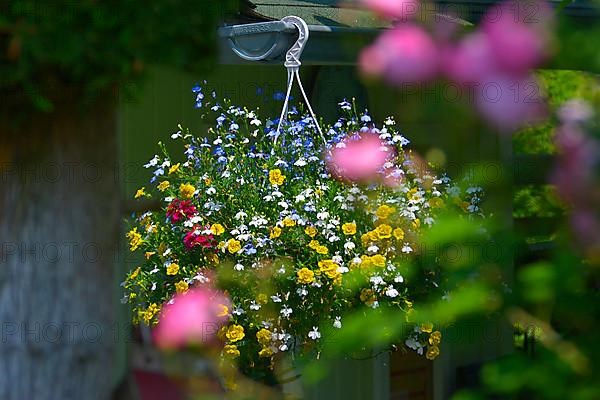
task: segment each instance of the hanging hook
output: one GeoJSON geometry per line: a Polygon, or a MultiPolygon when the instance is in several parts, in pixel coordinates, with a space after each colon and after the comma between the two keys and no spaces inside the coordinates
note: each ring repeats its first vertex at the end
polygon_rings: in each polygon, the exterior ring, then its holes
{"type": "Polygon", "coordinates": [[[291,47],[286,54],[286,60],[284,64],[285,67],[288,68],[298,69],[301,65],[300,58],[309,37],[309,30],[308,26],[304,20],[296,16],[286,16],[280,20],[285,23],[290,23],[294,25],[298,30],[299,36],[295,43],[291,47]]]}

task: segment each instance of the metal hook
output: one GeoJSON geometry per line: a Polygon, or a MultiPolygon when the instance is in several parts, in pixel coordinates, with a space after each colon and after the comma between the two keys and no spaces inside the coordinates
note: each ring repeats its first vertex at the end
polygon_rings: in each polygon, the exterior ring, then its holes
{"type": "Polygon", "coordinates": [[[304,20],[296,16],[286,16],[280,20],[285,23],[292,23],[298,30],[299,36],[295,43],[291,47],[286,54],[286,59],[284,66],[289,69],[298,69],[301,65],[300,58],[309,37],[309,30],[308,26],[304,20]]]}

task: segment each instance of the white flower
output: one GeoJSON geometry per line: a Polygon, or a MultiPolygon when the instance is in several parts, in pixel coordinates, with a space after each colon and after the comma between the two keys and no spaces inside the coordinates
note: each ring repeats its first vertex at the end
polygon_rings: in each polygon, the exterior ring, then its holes
{"type": "Polygon", "coordinates": [[[321,220],[322,221],[326,221],[329,217],[329,212],[325,211],[320,211],[322,212],[317,213],[317,219],[321,220]]]}
{"type": "Polygon", "coordinates": [[[144,165],[145,168],[149,168],[158,165],[159,159],[158,155],[155,155],[148,163],[144,165]]]}
{"type": "Polygon", "coordinates": [[[394,282],[399,283],[405,282],[404,281],[404,279],[402,275],[398,275],[394,278],[394,282]]]}
{"type": "Polygon", "coordinates": [[[342,317],[337,316],[335,319],[334,324],[333,322],[333,327],[339,329],[342,327],[341,318],[342,317]]]}
{"type": "Polygon", "coordinates": [[[254,301],[252,301],[249,307],[252,310],[260,310],[261,306],[262,305],[258,304],[254,301]]]}
{"type": "Polygon", "coordinates": [[[367,248],[367,252],[373,254],[377,253],[379,249],[379,247],[375,245],[372,245],[367,248]]]}
{"type": "Polygon", "coordinates": [[[275,296],[271,296],[272,301],[276,303],[278,303],[282,302],[282,300],[280,296],[278,295],[273,295],[275,296]]]}
{"type": "Polygon", "coordinates": [[[385,292],[386,296],[393,298],[397,297],[399,294],[399,293],[396,289],[391,286],[387,288],[385,292]]]}
{"type": "Polygon", "coordinates": [[[214,187],[210,187],[206,190],[206,194],[209,195],[214,195],[216,193],[216,189],[214,187]]]}
{"type": "Polygon", "coordinates": [[[241,307],[237,307],[233,309],[232,312],[233,315],[239,315],[237,316],[244,314],[245,312],[241,307]]]}
{"type": "Polygon", "coordinates": [[[292,308],[288,307],[289,306],[284,305],[280,312],[285,318],[289,318],[289,317],[293,312],[292,308]]]}
{"type": "Polygon", "coordinates": [[[401,250],[402,252],[407,254],[412,252],[413,250],[411,246],[407,243],[405,243],[401,250]]]}
{"type": "Polygon", "coordinates": [[[235,216],[234,218],[237,220],[239,220],[243,219],[247,217],[247,214],[243,211],[239,211],[235,216]]]}
{"type": "Polygon", "coordinates": [[[300,194],[296,196],[295,201],[298,202],[302,202],[306,200],[306,197],[302,194],[300,194]]]}
{"type": "Polygon", "coordinates": [[[235,265],[234,268],[236,271],[240,271],[244,270],[244,266],[241,264],[239,263],[235,265]]]}
{"type": "Polygon", "coordinates": [[[350,251],[354,249],[355,249],[356,246],[354,242],[349,241],[344,244],[344,246],[345,250],[350,251]]]}
{"type": "Polygon", "coordinates": [[[284,209],[288,209],[289,206],[287,202],[285,201],[281,201],[277,204],[284,209]]]}
{"type": "Polygon", "coordinates": [[[294,164],[295,166],[302,167],[307,165],[307,163],[305,159],[303,158],[299,158],[294,164]]]}
{"type": "Polygon", "coordinates": [[[409,338],[405,341],[405,345],[409,348],[416,351],[420,355],[424,354],[423,353],[423,345],[419,342],[413,338],[409,338]]]}
{"type": "Polygon", "coordinates": [[[379,285],[385,284],[385,282],[382,277],[378,276],[372,276],[370,280],[371,283],[376,286],[379,285]]]}
{"type": "Polygon", "coordinates": [[[297,294],[302,297],[304,297],[308,294],[308,290],[304,287],[302,287],[297,289],[297,294]]]}
{"type": "Polygon", "coordinates": [[[317,340],[317,339],[321,338],[321,333],[319,332],[317,327],[313,327],[313,330],[308,333],[308,337],[313,340],[317,340]]]}

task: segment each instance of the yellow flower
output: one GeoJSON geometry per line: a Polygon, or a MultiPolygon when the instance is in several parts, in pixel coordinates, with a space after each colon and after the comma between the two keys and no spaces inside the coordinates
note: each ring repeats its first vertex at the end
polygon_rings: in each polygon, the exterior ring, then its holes
{"type": "Polygon", "coordinates": [[[379,239],[379,235],[377,231],[378,230],[373,230],[369,232],[368,233],[368,237],[370,241],[374,242],[378,240],[379,239]]]}
{"type": "Polygon", "coordinates": [[[217,254],[211,253],[213,254],[210,254],[206,255],[206,258],[207,262],[213,265],[215,265],[219,263],[219,258],[217,254]]]}
{"type": "Polygon", "coordinates": [[[360,265],[361,267],[361,269],[367,269],[373,265],[372,259],[370,256],[366,255],[362,255],[361,258],[362,261],[360,265]]]}
{"type": "Polygon", "coordinates": [[[279,238],[282,232],[281,228],[277,227],[273,227],[270,231],[270,236],[269,234],[270,239],[279,238]]]}
{"type": "Polygon", "coordinates": [[[397,228],[393,230],[393,235],[397,240],[401,240],[404,239],[405,234],[402,228],[397,228]]]}
{"type": "Polygon", "coordinates": [[[210,229],[214,235],[218,236],[224,233],[225,231],[224,227],[220,224],[216,223],[211,226],[210,229]]]}
{"type": "Polygon", "coordinates": [[[258,304],[264,305],[265,304],[268,302],[268,297],[267,295],[263,293],[259,293],[256,300],[258,304]]]}
{"type": "Polygon", "coordinates": [[[433,324],[429,322],[425,323],[422,323],[420,327],[421,331],[427,333],[431,333],[433,328],[433,324]]]}
{"type": "Polygon", "coordinates": [[[168,188],[170,187],[170,182],[168,181],[162,181],[157,187],[159,191],[163,192],[168,188]]]}
{"type": "Polygon", "coordinates": [[[374,265],[378,267],[385,267],[386,259],[383,255],[377,254],[371,257],[371,261],[373,264],[374,265]]]}
{"type": "Polygon", "coordinates": [[[189,287],[188,283],[183,280],[180,281],[176,283],[175,282],[175,286],[177,293],[183,293],[187,291],[189,287]]]}
{"type": "Polygon", "coordinates": [[[263,347],[269,345],[271,341],[272,333],[268,330],[264,328],[263,328],[257,332],[256,335],[258,341],[263,347]]]}
{"type": "Polygon", "coordinates": [[[415,200],[419,198],[420,197],[417,192],[418,192],[418,189],[416,188],[414,188],[407,192],[407,198],[410,200],[415,200]]]}
{"type": "Polygon", "coordinates": [[[177,275],[179,271],[179,265],[175,263],[172,263],[167,266],[167,272],[166,270],[167,275],[177,275]]]}
{"type": "Polygon", "coordinates": [[[309,284],[313,282],[314,282],[314,272],[311,270],[307,268],[303,268],[297,271],[298,281],[298,282],[302,284],[309,284]]]}
{"type": "Polygon", "coordinates": [[[224,346],[223,351],[224,354],[230,357],[235,358],[240,356],[240,352],[237,347],[236,345],[229,344],[224,346]]]}
{"type": "Polygon", "coordinates": [[[311,240],[308,245],[308,247],[314,250],[316,250],[316,248],[320,246],[319,242],[316,240],[311,240]]]}
{"type": "Polygon", "coordinates": [[[356,224],[354,223],[344,223],[342,226],[342,230],[345,235],[352,235],[356,234],[357,229],[356,228],[356,224]]]}
{"type": "Polygon", "coordinates": [[[323,255],[328,254],[328,248],[325,246],[319,245],[315,250],[318,254],[322,254],[323,255]]]}
{"type": "Polygon", "coordinates": [[[366,246],[370,241],[370,235],[367,233],[361,235],[361,241],[364,246],[366,246]]]}
{"type": "Polygon", "coordinates": [[[181,184],[179,190],[180,192],[180,196],[185,199],[188,199],[192,197],[196,190],[194,186],[186,183],[187,184],[181,184]]]}
{"type": "Polygon", "coordinates": [[[236,342],[243,339],[245,337],[244,328],[240,325],[231,325],[227,330],[225,334],[226,338],[231,342],[236,342]]]}
{"type": "Polygon", "coordinates": [[[439,356],[440,352],[440,351],[439,347],[434,345],[435,346],[429,346],[426,354],[426,358],[430,360],[433,360],[439,356]]]}
{"type": "Polygon", "coordinates": [[[173,165],[169,168],[168,175],[169,173],[169,175],[174,173],[178,171],[180,167],[180,163],[178,163],[173,165]]]}
{"type": "Polygon", "coordinates": [[[129,231],[126,235],[126,236],[129,240],[130,247],[130,251],[135,251],[142,243],[143,242],[141,234],[137,232],[137,227],[129,231]]]}
{"type": "Polygon", "coordinates": [[[155,303],[151,303],[145,311],[141,311],[140,314],[141,317],[148,326],[156,314],[158,314],[160,310],[159,306],[155,303]]]}
{"type": "Polygon", "coordinates": [[[130,274],[129,279],[130,280],[135,280],[138,276],[141,270],[141,267],[138,267],[130,274]]]}
{"type": "Polygon", "coordinates": [[[269,348],[265,347],[266,348],[261,349],[258,354],[259,354],[259,357],[267,358],[272,356],[273,355],[273,351],[269,348]]]}
{"type": "Polygon", "coordinates": [[[376,211],[376,216],[380,219],[387,219],[391,214],[395,212],[395,208],[384,204],[384,205],[379,206],[379,207],[376,211]]]}
{"type": "Polygon", "coordinates": [[[144,255],[146,259],[148,259],[154,255],[156,254],[156,252],[152,252],[148,251],[149,252],[145,252],[144,255]]]}
{"type": "Polygon", "coordinates": [[[296,221],[295,221],[289,217],[285,217],[282,222],[285,227],[291,227],[296,225],[296,221]]]}
{"type": "Polygon", "coordinates": [[[227,249],[229,252],[229,253],[233,254],[241,250],[241,244],[238,240],[234,239],[229,239],[227,243],[227,249]]]}
{"type": "Polygon", "coordinates": [[[412,223],[412,227],[415,229],[419,229],[420,225],[420,221],[417,217],[412,223]]]}
{"type": "Polygon", "coordinates": [[[276,169],[269,171],[269,180],[272,185],[276,185],[278,186],[282,185],[286,178],[287,177],[282,174],[280,169],[276,169]]]}
{"type": "Polygon", "coordinates": [[[320,272],[325,273],[329,278],[334,279],[338,278],[341,274],[338,270],[339,265],[332,260],[323,260],[318,262],[318,264],[320,272]]]}
{"type": "Polygon", "coordinates": [[[364,302],[366,304],[370,306],[371,305],[376,301],[376,298],[374,292],[370,289],[366,288],[361,290],[360,296],[360,300],[364,302]]]}
{"type": "Polygon", "coordinates": [[[143,188],[138,189],[135,194],[134,197],[136,199],[147,195],[145,191],[145,187],[141,187],[143,188]]]}
{"type": "Polygon", "coordinates": [[[383,225],[379,225],[376,229],[377,235],[379,239],[386,239],[391,237],[392,235],[392,230],[391,226],[386,224],[381,224],[383,225]]]}
{"type": "Polygon", "coordinates": [[[316,228],[312,226],[309,226],[305,228],[305,232],[309,237],[314,238],[318,232],[316,228]]]}
{"type": "Polygon", "coordinates": [[[434,197],[430,199],[428,203],[429,203],[430,207],[435,208],[443,207],[442,206],[443,204],[443,200],[439,197],[434,197]]]}
{"type": "Polygon", "coordinates": [[[314,191],[316,197],[319,197],[323,195],[323,190],[321,189],[316,189],[315,192],[314,191]]]}
{"type": "Polygon", "coordinates": [[[210,186],[212,183],[212,179],[208,178],[204,179],[204,182],[206,186],[210,186]]]}
{"type": "Polygon", "coordinates": [[[228,315],[229,313],[229,307],[226,305],[222,304],[218,304],[218,308],[217,317],[224,317],[228,315]]]}
{"type": "Polygon", "coordinates": [[[435,346],[439,345],[441,343],[442,335],[440,331],[434,331],[430,336],[428,341],[430,345],[435,346]]]}

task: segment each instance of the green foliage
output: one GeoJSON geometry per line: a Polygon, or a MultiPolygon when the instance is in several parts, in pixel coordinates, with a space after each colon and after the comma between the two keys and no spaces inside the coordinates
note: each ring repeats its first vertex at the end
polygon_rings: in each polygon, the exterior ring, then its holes
{"type": "Polygon", "coordinates": [[[89,101],[126,83],[143,77],[147,65],[166,64],[181,68],[197,69],[207,65],[214,59],[217,26],[227,13],[234,11],[238,0],[200,1],[178,0],[120,0],[37,1],[33,0],[2,0],[0,4],[0,99],[3,105],[26,106],[21,112],[32,106],[39,110],[48,111],[52,110],[52,101],[70,92],[82,99],[89,101]]]}

